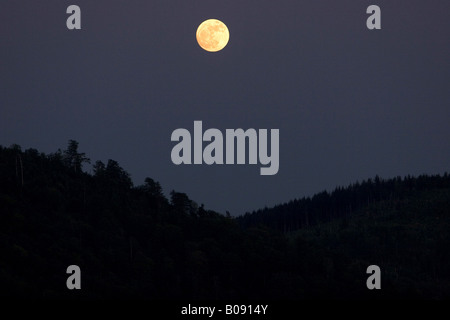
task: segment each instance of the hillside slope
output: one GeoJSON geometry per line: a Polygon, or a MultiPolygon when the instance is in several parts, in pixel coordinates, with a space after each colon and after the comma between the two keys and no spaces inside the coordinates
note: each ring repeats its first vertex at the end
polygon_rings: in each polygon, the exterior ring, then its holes
{"type": "Polygon", "coordinates": [[[88,157],[78,151],[78,145],[72,140],[66,150],[47,155],[32,149],[22,151],[20,147],[0,148],[0,295],[4,298],[72,299],[131,298],[167,300],[180,299],[287,299],[292,300],[318,298],[346,299],[377,298],[450,298],[450,278],[446,271],[450,269],[450,187],[448,175],[362,183],[329,195],[322,193],[310,199],[296,200],[271,211],[267,209],[234,219],[209,210],[189,199],[186,194],[173,191],[167,200],[159,183],[148,177],[142,186],[134,186],[127,172],[111,159],[105,164],[98,161],[94,164],[94,174],[87,174],[81,170],[88,157]],[[382,269],[382,290],[371,291],[366,288],[366,268],[374,263],[382,269]],[[82,272],[82,290],[67,290],[66,285],[68,265],[79,265],[82,272]]]}

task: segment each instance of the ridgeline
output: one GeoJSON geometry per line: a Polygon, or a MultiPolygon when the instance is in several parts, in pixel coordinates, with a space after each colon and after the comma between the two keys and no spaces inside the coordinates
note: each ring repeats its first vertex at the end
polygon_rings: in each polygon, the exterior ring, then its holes
{"type": "Polygon", "coordinates": [[[18,145],[0,148],[0,296],[6,298],[66,299],[133,298],[161,300],[186,299],[273,299],[372,299],[409,298],[450,299],[450,178],[448,174],[442,175],[369,180],[281,205],[232,218],[207,209],[193,201],[184,193],[172,191],[168,200],[164,195],[161,184],[148,177],[143,185],[134,186],[128,173],[113,159],[105,163],[98,161],[93,164],[93,175],[82,171],[83,163],[90,162],[86,154],[78,152],[78,142],[71,140],[66,150],[44,155],[33,148],[23,151],[18,145]],[[367,266],[379,265],[382,272],[382,290],[367,290],[367,266]],[[82,290],[67,290],[68,265],[79,265],[82,273],[82,290]]]}

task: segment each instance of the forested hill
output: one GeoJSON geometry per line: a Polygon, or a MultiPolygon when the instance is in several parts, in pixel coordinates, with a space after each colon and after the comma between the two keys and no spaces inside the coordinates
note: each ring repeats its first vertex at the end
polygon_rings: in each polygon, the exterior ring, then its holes
{"type": "Polygon", "coordinates": [[[221,299],[244,301],[259,299],[288,300],[319,298],[347,299],[398,298],[423,298],[450,299],[450,191],[448,175],[386,180],[377,179],[290,203],[237,218],[222,215],[198,205],[184,193],[172,191],[169,200],[165,197],[160,184],[149,177],[141,186],[134,186],[128,173],[114,160],[93,163],[93,174],[83,172],[83,165],[91,160],[79,150],[77,142],[71,140],[65,150],[46,155],[34,149],[23,150],[17,145],[0,148],[0,298],[64,299],[133,298],[171,301],[176,300],[221,299]],[[367,290],[367,266],[378,264],[382,271],[382,290],[367,290]],[[81,290],[70,290],[66,287],[67,267],[75,264],[81,268],[81,290]]]}
{"type": "Polygon", "coordinates": [[[347,187],[339,187],[331,192],[324,191],[311,197],[304,197],[270,208],[266,208],[248,213],[238,218],[239,223],[245,227],[266,226],[288,233],[302,228],[306,228],[340,219],[348,219],[355,213],[359,213],[363,208],[368,208],[373,204],[388,203],[394,207],[402,201],[420,196],[425,191],[441,190],[450,189],[450,176],[446,172],[443,176],[437,175],[430,176],[424,175],[417,177],[400,177],[384,180],[377,176],[373,179],[355,183],[347,187]]]}

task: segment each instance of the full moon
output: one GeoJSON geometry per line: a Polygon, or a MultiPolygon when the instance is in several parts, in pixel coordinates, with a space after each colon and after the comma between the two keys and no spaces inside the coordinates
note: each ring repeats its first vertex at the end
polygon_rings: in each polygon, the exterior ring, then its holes
{"type": "Polygon", "coordinates": [[[197,41],[201,48],[207,51],[212,52],[216,52],[222,50],[227,44],[229,40],[229,31],[227,27],[224,23],[219,20],[215,19],[208,19],[200,24],[197,30],[196,35],[197,41]]]}

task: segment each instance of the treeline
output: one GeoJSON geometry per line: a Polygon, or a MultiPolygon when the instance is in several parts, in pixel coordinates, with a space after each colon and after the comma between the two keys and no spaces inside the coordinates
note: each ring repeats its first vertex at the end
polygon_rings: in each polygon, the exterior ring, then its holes
{"type": "Polygon", "coordinates": [[[343,218],[347,219],[354,213],[377,202],[390,201],[394,204],[419,194],[425,190],[450,189],[450,175],[446,172],[443,176],[437,175],[423,175],[416,177],[407,176],[403,178],[399,176],[391,179],[381,179],[378,175],[374,178],[355,183],[347,187],[338,187],[332,192],[323,191],[311,197],[304,197],[300,199],[296,199],[274,207],[261,209],[246,214],[238,218],[239,223],[245,227],[265,226],[274,228],[285,233],[289,233],[302,228],[306,228],[343,218]]]}
{"type": "Polygon", "coordinates": [[[92,161],[79,149],[77,141],[71,140],[65,150],[46,155],[34,149],[23,150],[17,145],[0,148],[0,298],[76,299],[93,299],[104,298],[170,300],[223,299],[241,301],[252,299],[301,299],[322,298],[345,299],[396,298],[450,298],[450,191],[448,175],[385,180],[379,178],[303,199],[236,218],[222,215],[194,202],[185,193],[172,191],[167,199],[159,182],[147,177],[142,185],[134,186],[129,174],[114,160],[93,162],[93,174],[83,172],[83,165],[92,161]],[[382,290],[372,292],[366,288],[366,267],[377,263],[382,269],[382,290]],[[70,265],[79,265],[82,275],[82,290],[68,290],[66,269],[70,265]]]}

